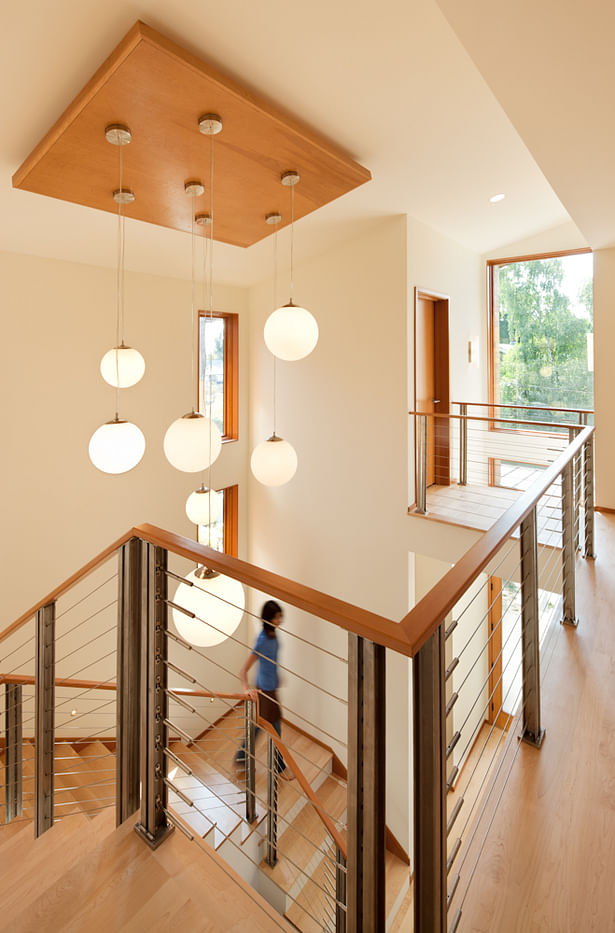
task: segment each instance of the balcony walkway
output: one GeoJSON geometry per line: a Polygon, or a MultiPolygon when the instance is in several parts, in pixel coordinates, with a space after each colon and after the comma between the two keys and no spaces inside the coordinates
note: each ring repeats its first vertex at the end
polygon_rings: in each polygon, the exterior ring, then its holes
{"type": "MultiPolygon", "coordinates": [[[[461,486],[454,482],[447,486],[431,485],[427,490],[427,513],[423,515],[413,510],[409,514],[414,517],[451,524],[475,530],[488,531],[493,525],[522,494],[522,490],[497,486],[469,485],[461,486]]],[[[560,547],[558,508],[551,508],[548,504],[543,502],[539,516],[538,529],[538,539],[540,545],[560,547]]],[[[552,499],[553,506],[559,506],[558,502],[552,499]]],[[[517,531],[513,537],[519,537],[517,531]]]]}
{"type": "Polygon", "coordinates": [[[540,751],[524,744],[519,745],[502,799],[496,812],[463,907],[458,933],[604,933],[615,930],[615,897],[612,890],[615,873],[615,547],[615,516],[596,514],[596,562],[577,560],[577,613],[581,620],[578,629],[559,627],[543,665],[542,723],[547,735],[540,751]]]}

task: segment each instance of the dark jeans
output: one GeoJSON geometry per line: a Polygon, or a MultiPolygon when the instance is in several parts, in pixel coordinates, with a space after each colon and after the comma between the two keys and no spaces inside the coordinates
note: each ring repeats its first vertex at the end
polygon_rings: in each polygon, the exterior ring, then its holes
{"type": "MultiPolygon", "coordinates": [[[[286,768],[286,764],[282,755],[276,747],[275,750],[275,761],[276,771],[279,773],[283,772],[286,768]]],[[[246,756],[245,753],[245,738],[235,755],[235,762],[238,764],[244,764],[246,756]]],[[[281,739],[281,720],[277,720],[276,722],[272,722],[271,724],[281,739]]],[[[261,730],[259,726],[255,727],[254,736],[255,740],[261,730]]]]}

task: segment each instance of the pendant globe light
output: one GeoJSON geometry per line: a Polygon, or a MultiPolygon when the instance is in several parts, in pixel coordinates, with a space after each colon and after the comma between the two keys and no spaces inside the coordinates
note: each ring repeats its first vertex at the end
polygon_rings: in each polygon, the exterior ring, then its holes
{"type": "MultiPolygon", "coordinates": [[[[296,471],[298,463],[296,452],[290,443],[276,434],[276,355],[273,359],[273,433],[269,438],[259,444],[253,451],[251,457],[251,469],[254,476],[261,484],[274,487],[283,485],[292,479],[296,471]]],[[[274,306],[277,298],[277,229],[273,236],[274,250],[274,306]]],[[[280,213],[273,213],[266,215],[265,222],[276,227],[282,219],[280,213]]]]}
{"type": "Polygon", "coordinates": [[[187,181],[184,187],[186,192],[192,199],[191,224],[192,259],[192,312],[191,316],[192,332],[192,384],[196,389],[196,398],[191,411],[174,421],[167,430],[164,440],[164,452],[171,465],[182,472],[199,472],[205,469],[216,460],[221,451],[222,444],[220,432],[215,424],[198,411],[198,388],[195,377],[195,199],[204,193],[204,185],[199,181],[187,181]]]}
{"type": "MultiPolygon", "coordinates": [[[[172,610],[173,622],[180,636],[189,643],[201,647],[210,647],[220,644],[236,630],[242,619],[245,605],[245,592],[240,582],[205,566],[199,566],[184,577],[178,586],[174,596],[175,606],[172,610]]],[[[210,213],[198,215],[197,221],[209,227],[209,314],[213,316],[213,220],[214,137],[222,128],[222,122],[219,116],[207,113],[199,122],[200,132],[210,136],[210,213]]],[[[209,489],[202,483],[201,488],[190,495],[186,503],[187,516],[196,524],[208,526],[208,543],[211,548],[211,529],[217,504],[221,507],[221,496],[211,489],[211,460],[209,466],[209,489]]],[[[211,355],[206,360],[208,395],[208,414],[209,430],[217,429],[212,418],[211,355]]]]}
{"type": "Polygon", "coordinates": [[[291,211],[290,281],[290,302],[271,313],[265,323],[264,332],[265,343],[272,354],[282,360],[295,361],[304,358],[310,354],[317,344],[319,332],[317,323],[314,317],[306,308],[296,305],[293,300],[294,283],[293,276],[294,232],[294,187],[300,180],[300,176],[296,171],[284,172],[281,178],[282,184],[290,189],[291,211]]]}
{"type": "Polygon", "coordinates": [[[125,388],[138,384],[145,371],[145,361],[140,352],[134,348],[126,345],[124,337],[125,322],[124,291],[125,219],[122,208],[125,204],[132,203],[135,198],[131,189],[123,187],[123,147],[131,142],[132,136],[129,128],[120,124],[111,124],[104,129],[107,142],[118,147],[119,159],[119,187],[114,192],[113,196],[118,206],[117,269],[117,302],[116,345],[103,356],[100,365],[101,374],[104,380],[113,387],[125,388]]]}
{"type": "Polygon", "coordinates": [[[88,449],[90,460],[97,469],[108,474],[121,474],[129,471],[139,463],[145,451],[145,438],[139,426],[119,417],[119,389],[135,384],[143,374],[145,364],[140,354],[119,340],[121,319],[123,324],[124,284],[124,216],[122,212],[123,204],[134,202],[134,192],[122,186],[122,147],[131,142],[131,133],[128,127],[117,123],[106,127],[105,134],[108,141],[119,148],[120,186],[113,194],[118,207],[118,258],[116,324],[116,346],[104,356],[100,367],[106,382],[114,386],[116,393],[115,417],[98,428],[91,437],[88,449]]]}

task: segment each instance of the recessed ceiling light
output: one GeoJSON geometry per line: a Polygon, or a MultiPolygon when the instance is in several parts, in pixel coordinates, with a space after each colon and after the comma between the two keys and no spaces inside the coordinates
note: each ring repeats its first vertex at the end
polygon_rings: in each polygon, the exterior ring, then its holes
{"type": "Polygon", "coordinates": [[[488,200],[493,203],[498,202],[504,199],[505,198],[505,194],[501,193],[493,196],[488,200]]]}
{"type": "Polygon", "coordinates": [[[70,715],[74,717],[75,716],[77,715],[77,711],[76,709],[72,709],[70,715]]]}

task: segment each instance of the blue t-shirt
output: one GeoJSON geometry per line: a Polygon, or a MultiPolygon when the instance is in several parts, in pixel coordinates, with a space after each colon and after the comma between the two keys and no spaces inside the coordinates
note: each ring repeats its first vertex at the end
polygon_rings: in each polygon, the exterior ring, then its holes
{"type": "Polygon", "coordinates": [[[257,639],[253,648],[253,652],[257,657],[258,664],[257,683],[257,688],[264,691],[272,691],[277,689],[278,685],[278,676],[276,663],[278,654],[278,644],[277,637],[270,637],[262,630],[259,634],[257,639]]]}

